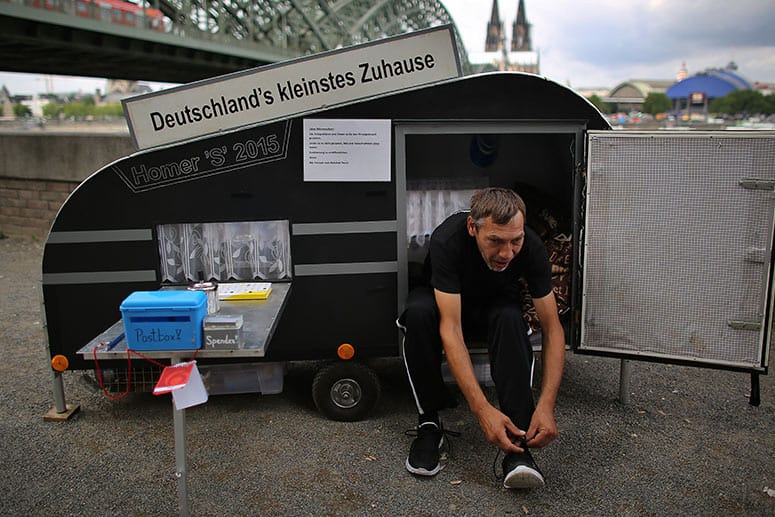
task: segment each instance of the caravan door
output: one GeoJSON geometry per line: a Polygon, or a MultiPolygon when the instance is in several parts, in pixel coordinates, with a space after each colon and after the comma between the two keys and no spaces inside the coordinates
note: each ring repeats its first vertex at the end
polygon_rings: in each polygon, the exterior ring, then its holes
{"type": "Polygon", "coordinates": [[[584,233],[581,332],[578,351],[625,358],[657,360],[757,372],[766,371],[768,351],[772,332],[772,274],[773,216],[775,209],[775,132],[588,132],[588,143],[584,233]]]}

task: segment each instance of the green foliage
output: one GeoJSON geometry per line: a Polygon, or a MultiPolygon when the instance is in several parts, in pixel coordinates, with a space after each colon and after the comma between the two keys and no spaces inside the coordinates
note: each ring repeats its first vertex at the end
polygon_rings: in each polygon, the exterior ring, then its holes
{"type": "Polygon", "coordinates": [[[604,102],[597,94],[593,94],[586,99],[593,104],[601,113],[611,113],[613,110],[611,105],[604,102]]]}
{"type": "Polygon", "coordinates": [[[765,96],[764,97],[764,111],[763,113],[768,115],[775,114],[775,94],[770,94],[765,96]]]}
{"type": "Polygon", "coordinates": [[[643,108],[643,112],[654,115],[666,112],[671,109],[672,103],[665,93],[650,92],[644,100],[643,108]]]}
{"type": "Polygon", "coordinates": [[[753,90],[737,90],[729,93],[726,97],[713,99],[710,103],[709,108],[711,112],[733,115],[738,114],[748,115],[757,114],[763,114],[767,115],[775,113],[775,98],[771,95],[765,96],[760,92],[753,90]]]}
{"type": "Polygon", "coordinates": [[[119,103],[114,103],[95,105],[93,97],[90,101],[88,96],[80,101],[68,102],[64,104],[51,103],[47,104],[43,107],[43,115],[47,118],[57,118],[61,116],[68,118],[103,117],[123,117],[122,105],[119,103]]]}
{"type": "Polygon", "coordinates": [[[47,118],[57,118],[62,111],[62,106],[57,103],[50,102],[43,106],[42,111],[43,116],[47,118]]]}
{"type": "Polygon", "coordinates": [[[31,110],[28,106],[21,104],[13,104],[13,110],[14,116],[19,117],[30,117],[32,114],[31,110]]]}
{"type": "Polygon", "coordinates": [[[67,118],[81,118],[90,115],[90,109],[94,106],[90,106],[82,102],[70,102],[63,105],[63,115],[67,118]]]}
{"type": "Polygon", "coordinates": [[[121,103],[111,103],[109,104],[95,106],[94,111],[94,116],[107,117],[123,117],[123,111],[121,103]]]}

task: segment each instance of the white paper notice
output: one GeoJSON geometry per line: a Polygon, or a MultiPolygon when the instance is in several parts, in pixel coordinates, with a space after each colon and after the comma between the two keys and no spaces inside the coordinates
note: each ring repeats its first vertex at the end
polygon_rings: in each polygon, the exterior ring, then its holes
{"type": "Polygon", "coordinates": [[[391,178],[391,120],[339,119],[304,119],[304,181],[323,181],[354,182],[358,181],[379,182],[389,182],[391,178]]]}

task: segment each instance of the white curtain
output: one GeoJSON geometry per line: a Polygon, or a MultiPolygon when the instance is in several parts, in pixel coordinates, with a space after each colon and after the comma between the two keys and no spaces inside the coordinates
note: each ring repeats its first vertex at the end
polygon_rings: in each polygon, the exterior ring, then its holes
{"type": "Polygon", "coordinates": [[[422,247],[435,228],[449,216],[457,212],[469,209],[471,196],[475,189],[468,189],[464,190],[415,190],[407,192],[407,240],[410,244],[415,243],[422,247]]]}
{"type": "Polygon", "coordinates": [[[290,237],[288,220],[273,221],[181,224],[160,225],[157,229],[161,261],[162,282],[183,283],[204,280],[226,281],[279,280],[291,278],[290,237]]]}

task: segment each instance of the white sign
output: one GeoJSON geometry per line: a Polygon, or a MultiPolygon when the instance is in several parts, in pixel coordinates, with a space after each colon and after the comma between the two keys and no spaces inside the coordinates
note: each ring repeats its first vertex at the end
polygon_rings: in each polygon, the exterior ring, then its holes
{"type": "Polygon", "coordinates": [[[391,120],[373,120],[357,119],[353,120],[333,119],[304,119],[304,181],[382,181],[389,182],[391,178],[391,120]]]}
{"type": "Polygon", "coordinates": [[[349,103],[357,100],[459,77],[461,73],[452,25],[439,27],[236,73],[123,100],[123,108],[135,146],[140,149],[176,142],[251,124],[279,119],[323,108],[349,103]]]}

